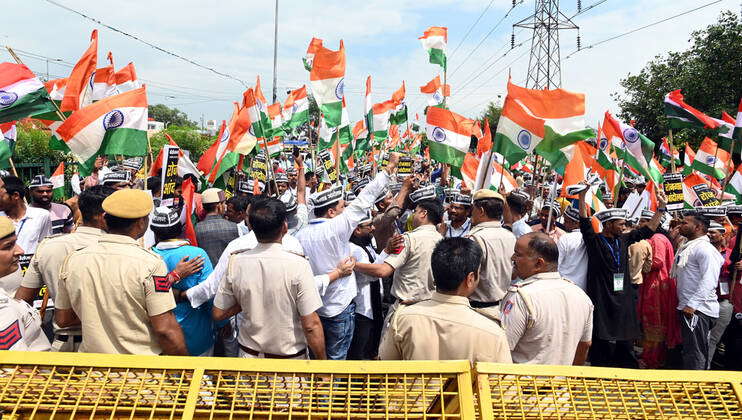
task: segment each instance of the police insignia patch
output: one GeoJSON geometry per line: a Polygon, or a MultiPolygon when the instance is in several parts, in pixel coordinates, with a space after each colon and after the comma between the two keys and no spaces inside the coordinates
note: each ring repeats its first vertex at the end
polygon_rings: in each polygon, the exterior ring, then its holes
{"type": "Polygon", "coordinates": [[[11,324],[2,330],[0,330],[0,350],[8,350],[19,341],[22,337],[18,319],[11,324]]]}
{"type": "Polygon", "coordinates": [[[169,292],[171,286],[170,282],[167,278],[167,276],[152,276],[154,283],[154,287],[156,292],[169,292]]]}

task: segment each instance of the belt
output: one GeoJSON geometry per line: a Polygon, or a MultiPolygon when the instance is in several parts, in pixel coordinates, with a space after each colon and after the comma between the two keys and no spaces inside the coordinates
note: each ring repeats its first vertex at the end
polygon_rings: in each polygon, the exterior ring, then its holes
{"type": "Polygon", "coordinates": [[[74,343],[81,343],[83,338],[82,335],[56,335],[55,334],[54,339],[63,342],[68,342],[71,337],[74,343]]]}
{"type": "MultiPolygon", "coordinates": [[[[306,354],[306,349],[304,349],[292,355],[279,355],[267,353],[263,353],[264,358],[283,359],[289,359],[304,355],[306,354]]],[[[240,349],[249,354],[256,357],[260,356],[261,352],[254,350],[240,344],[239,345],[240,349]]]]}
{"type": "Polygon", "coordinates": [[[493,307],[499,305],[501,301],[499,300],[498,300],[494,302],[482,302],[471,300],[470,301],[470,305],[474,308],[486,308],[493,307]]]}

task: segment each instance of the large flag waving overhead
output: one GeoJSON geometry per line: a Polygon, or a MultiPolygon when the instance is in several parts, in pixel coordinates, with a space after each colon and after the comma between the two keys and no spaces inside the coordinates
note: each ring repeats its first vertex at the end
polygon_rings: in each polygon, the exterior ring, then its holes
{"type": "Polygon", "coordinates": [[[55,111],[54,106],[44,85],[24,64],[0,63],[0,123],[15,121],[30,116],[55,111]]]}
{"type": "Polygon", "coordinates": [[[420,38],[423,47],[427,52],[429,56],[429,62],[432,64],[439,64],[444,70],[447,65],[446,61],[447,33],[447,27],[429,27],[420,38]]]}
{"type": "Polygon", "coordinates": [[[140,88],[142,85],[140,81],[137,78],[135,69],[134,64],[131,62],[124,67],[115,73],[114,76],[117,90],[121,93],[140,88]]]}
{"type": "Polygon", "coordinates": [[[319,107],[325,118],[326,124],[330,127],[336,127],[340,125],[341,121],[343,92],[344,88],[345,64],[346,64],[344,44],[341,39],[339,50],[335,51],[330,50],[323,47],[317,50],[314,57],[310,77],[312,91],[319,107]]]}
{"type": "Polygon", "coordinates": [[[615,149],[616,154],[628,165],[640,173],[648,179],[652,179],[649,169],[649,163],[652,158],[654,146],[653,142],[640,133],[636,129],[617,120],[607,110],[602,128],[605,135],[611,144],[616,144],[615,141],[621,141],[623,146],[615,149]]]}
{"type": "Polygon", "coordinates": [[[92,79],[92,101],[96,101],[119,93],[115,81],[115,74],[112,53],[108,53],[109,66],[96,69],[92,79]]]}
{"type": "Polygon", "coordinates": [[[719,124],[712,118],[708,116],[684,102],[684,98],[680,90],[675,90],[666,95],[664,101],[664,110],[669,122],[671,128],[681,128],[697,126],[712,129],[718,128],[719,124]]]}
{"type": "Polygon", "coordinates": [[[509,163],[513,164],[521,160],[529,153],[537,153],[547,159],[555,170],[562,173],[572,152],[570,145],[578,141],[587,139],[595,136],[594,130],[585,127],[585,98],[584,94],[570,92],[562,89],[548,90],[539,90],[527,89],[508,82],[508,93],[497,128],[495,143],[495,150],[504,156],[509,163]]]}
{"type": "Polygon", "coordinates": [[[461,167],[463,163],[471,142],[471,136],[475,131],[476,121],[469,119],[445,109],[437,107],[432,107],[428,109],[426,134],[429,141],[430,156],[438,162],[447,163],[457,167],[461,167]]]}
{"type": "Polygon", "coordinates": [[[405,102],[406,94],[406,90],[404,81],[403,80],[401,88],[394,92],[391,99],[395,104],[395,108],[390,117],[390,123],[393,124],[400,125],[406,123],[408,120],[407,110],[407,106],[405,102]]]}
{"type": "Polygon", "coordinates": [[[372,108],[373,117],[371,120],[370,129],[372,132],[374,140],[376,144],[384,140],[388,137],[388,133],[390,122],[390,115],[395,106],[393,100],[387,100],[385,102],[374,104],[372,108]]]}
{"type": "Polygon", "coordinates": [[[302,86],[301,88],[291,91],[284,103],[283,114],[284,123],[291,128],[297,127],[308,122],[309,120],[309,103],[306,91],[306,86],[302,86]]]}
{"type": "Polygon", "coordinates": [[[81,164],[89,168],[98,154],[109,154],[131,156],[143,156],[147,154],[147,124],[148,120],[147,101],[145,87],[121,94],[112,96],[104,99],[75,112],[60,125],[57,132],[61,139],[81,164]]]}
{"type": "Polygon", "coordinates": [[[301,60],[303,60],[304,66],[307,71],[311,71],[313,63],[314,58],[316,53],[319,49],[323,48],[323,40],[313,37],[309,45],[305,57],[301,60]]]}
{"type": "Polygon", "coordinates": [[[93,30],[89,47],[74,67],[68,79],[64,95],[60,107],[62,111],[75,111],[91,103],[92,101],[92,86],[93,78],[97,64],[98,34],[97,30],[93,30]]]}

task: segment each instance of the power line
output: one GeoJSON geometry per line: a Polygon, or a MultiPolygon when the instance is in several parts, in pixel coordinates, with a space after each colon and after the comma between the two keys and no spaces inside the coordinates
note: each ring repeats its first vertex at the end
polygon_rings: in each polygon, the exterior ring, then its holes
{"type": "Polygon", "coordinates": [[[494,2],[494,0],[491,0],[484,10],[470,27],[464,36],[456,47],[452,53],[449,58],[453,58],[461,46],[473,29],[490,8],[494,2]]]}
{"type": "Polygon", "coordinates": [[[98,24],[108,29],[133,39],[154,49],[181,60],[198,67],[209,71],[220,76],[234,80],[239,82],[246,87],[248,86],[246,82],[229,74],[221,72],[211,67],[202,64],[173,52],[167,50],[124,31],[106,24],[99,20],[74,9],[68,7],[53,0],[45,0],[49,3],[69,11],[98,24]]]}
{"type": "Polygon", "coordinates": [[[462,67],[480,47],[499,26],[510,14],[514,9],[516,7],[521,4],[525,0],[521,0],[517,3],[514,3],[511,7],[506,13],[480,41],[475,48],[470,51],[469,55],[451,72],[451,76],[456,73],[457,70],[462,67]]]}
{"type": "Polygon", "coordinates": [[[723,0],[716,0],[711,2],[664,19],[643,26],[611,37],[593,44],[589,45],[585,47],[574,51],[565,57],[564,60],[568,59],[578,52],[589,49],[608,42],[622,37],[639,31],[668,21],[704,8],[721,2],[723,0]]]}

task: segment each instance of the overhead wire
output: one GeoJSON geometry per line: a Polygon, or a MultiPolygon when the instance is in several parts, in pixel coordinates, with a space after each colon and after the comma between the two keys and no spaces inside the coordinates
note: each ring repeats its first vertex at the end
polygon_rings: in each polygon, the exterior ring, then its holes
{"type": "Polygon", "coordinates": [[[165,49],[159,46],[117,28],[104,23],[98,19],[87,15],[84,13],[64,5],[54,0],[44,0],[51,4],[76,14],[86,19],[96,23],[108,29],[135,40],[163,53],[171,56],[203,69],[211,72],[220,76],[240,82],[243,86],[247,87],[248,85],[244,80],[220,71],[191,59],[165,49]]]}
{"type": "Polygon", "coordinates": [[[581,51],[591,49],[597,46],[614,40],[634,33],[657,25],[668,21],[691,13],[712,5],[722,2],[722,0],[716,0],[711,2],[663,19],[628,31],[608,38],[576,50],[566,56],[563,60],[567,60],[575,54],[581,51]]]}
{"type": "Polygon", "coordinates": [[[493,4],[495,0],[491,0],[484,10],[475,21],[469,28],[466,33],[455,48],[454,50],[448,58],[449,59],[453,58],[465,40],[466,40],[473,29],[479,22],[493,4]]]}

